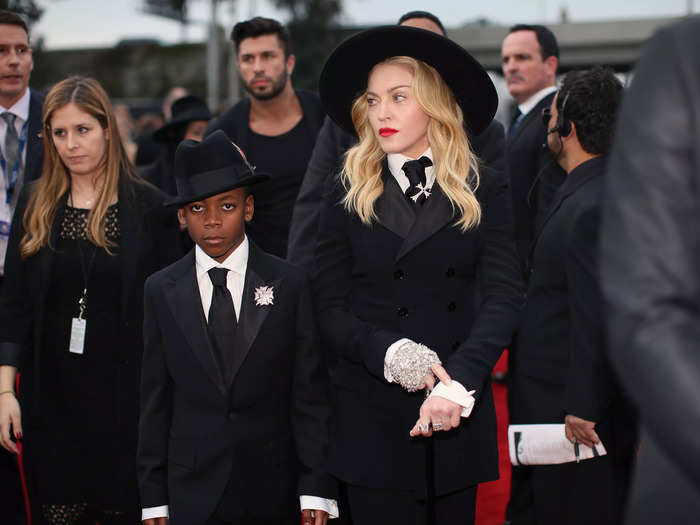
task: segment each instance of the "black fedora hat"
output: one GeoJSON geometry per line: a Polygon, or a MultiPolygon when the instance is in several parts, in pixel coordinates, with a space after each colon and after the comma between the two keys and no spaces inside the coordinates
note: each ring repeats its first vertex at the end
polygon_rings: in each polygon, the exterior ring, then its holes
{"type": "Polygon", "coordinates": [[[320,77],[319,92],[325,111],[340,127],[352,133],[356,132],[351,119],[351,110],[354,100],[366,89],[369,72],[378,63],[393,56],[408,56],[422,61],[435,68],[452,91],[463,112],[467,130],[473,135],[481,133],[491,122],[498,106],[498,96],[492,81],[482,66],[462,47],[445,37],[429,31],[412,27],[392,25],[374,28],[357,34],[342,42],[329,56],[320,77]]]}
{"type": "Polygon", "coordinates": [[[202,120],[203,121],[208,121],[212,118],[211,113],[205,101],[200,97],[193,95],[186,95],[174,101],[171,107],[172,116],[166,124],[153,132],[153,140],[157,142],[170,142],[168,131],[179,124],[202,120]]]}
{"type": "Polygon", "coordinates": [[[181,142],[176,149],[174,162],[177,196],[167,201],[165,206],[179,206],[215,195],[235,188],[253,185],[268,179],[269,175],[256,172],[254,167],[250,165],[240,148],[231,141],[223,131],[217,130],[200,142],[188,139],[181,142]]]}

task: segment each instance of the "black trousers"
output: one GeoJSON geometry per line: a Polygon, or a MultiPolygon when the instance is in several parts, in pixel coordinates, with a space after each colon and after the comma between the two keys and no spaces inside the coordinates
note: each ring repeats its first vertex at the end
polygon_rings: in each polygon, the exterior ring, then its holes
{"type": "Polygon", "coordinates": [[[412,491],[404,491],[377,489],[348,485],[347,494],[353,525],[473,525],[475,517],[477,486],[445,495],[437,497],[430,504],[424,500],[418,500],[412,491]]]}

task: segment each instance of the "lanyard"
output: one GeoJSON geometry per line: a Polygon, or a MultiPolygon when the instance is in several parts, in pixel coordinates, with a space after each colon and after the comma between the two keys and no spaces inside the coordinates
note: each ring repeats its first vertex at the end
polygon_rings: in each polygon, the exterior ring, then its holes
{"type": "MultiPolygon", "coordinates": [[[[76,240],[78,247],[84,286],[82,293],[78,301],[79,311],[78,319],[82,319],[87,307],[87,291],[89,278],[92,271],[96,255],[98,250],[98,246],[95,246],[86,268],[86,265],[81,244],[82,240],[78,237],[76,240]]],[[[73,207],[72,192],[69,194],[70,206],[73,207]]]]}
{"type": "Polygon", "coordinates": [[[1,149],[0,152],[0,166],[3,171],[5,180],[6,198],[9,204],[11,200],[13,191],[17,182],[19,175],[20,167],[22,164],[22,156],[27,141],[28,125],[28,118],[22,126],[18,141],[19,153],[14,165],[11,169],[9,174],[6,164],[6,160],[1,149]]]}

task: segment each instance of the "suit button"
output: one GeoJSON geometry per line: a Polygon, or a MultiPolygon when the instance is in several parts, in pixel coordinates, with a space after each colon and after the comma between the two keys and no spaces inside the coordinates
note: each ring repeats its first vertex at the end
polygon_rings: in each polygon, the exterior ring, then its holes
{"type": "Polygon", "coordinates": [[[450,312],[454,312],[456,309],[456,305],[454,302],[450,302],[447,307],[447,310],[450,312]]]}
{"type": "Polygon", "coordinates": [[[446,276],[449,278],[451,278],[455,276],[455,269],[451,267],[449,268],[448,268],[446,272],[446,276]]]}
{"type": "Polygon", "coordinates": [[[393,276],[395,280],[402,280],[405,276],[404,272],[400,269],[398,269],[394,271],[393,276]]]}
{"type": "Polygon", "coordinates": [[[236,417],[236,413],[233,411],[229,411],[228,415],[228,419],[231,421],[233,421],[236,417]]]}
{"type": "Polygon", "coordinates": [[[404,307],[400,307],[397,311],[398,316],[402,317],[406,317],[408,314],[408,309],[404,307]]]}
{"type": "Polygon", "coordinates": [[[456,351],[460,345],[460,343],[461,342],[457,341],[453,343],[452,348],[453,351],[456,351]]]}

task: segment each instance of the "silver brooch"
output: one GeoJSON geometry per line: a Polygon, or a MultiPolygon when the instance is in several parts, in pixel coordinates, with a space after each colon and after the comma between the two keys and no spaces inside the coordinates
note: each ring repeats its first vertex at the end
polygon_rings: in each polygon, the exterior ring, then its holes
{"type": "Polygon", "coordinates": [[[273,287],[265,286],[261,286],[256,288],[254,292],[255,296],[255,302],[257,306],[274,305],[274,292],[273,287]]]}

